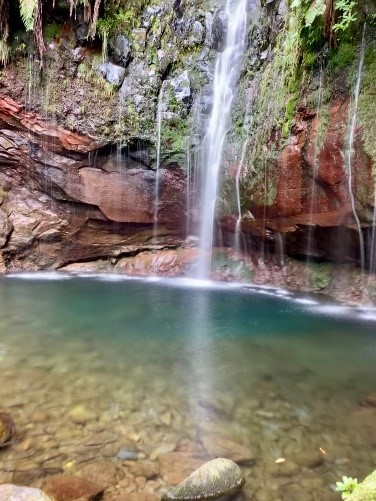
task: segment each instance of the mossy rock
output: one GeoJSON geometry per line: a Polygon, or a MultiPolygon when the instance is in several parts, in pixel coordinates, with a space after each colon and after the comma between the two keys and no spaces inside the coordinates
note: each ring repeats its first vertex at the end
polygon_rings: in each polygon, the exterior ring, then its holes
{"type": "Polygon", "coordinates": [[[229,496],[234,494],[240,490],[245,481],[243,474],[237,464],[228,459],[222,458],[217,458],[206,463],[196,470],[186,479],[162,498],[164,500],[194,501],[213,500],[223,496],[229,496]]]}
{"type": "Polygon", "coordinates": [[[351,495],[347,499],[347,501],[376,501],[376,470],[368,476],[363,482],[356,487],[351,495]]]}

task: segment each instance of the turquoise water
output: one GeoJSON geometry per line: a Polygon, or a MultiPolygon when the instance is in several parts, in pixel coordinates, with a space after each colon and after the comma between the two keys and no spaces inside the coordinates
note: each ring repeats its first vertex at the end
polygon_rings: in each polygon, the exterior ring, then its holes
{"type": "Polygon", "coordinates": [[[0,481],[10,481],[18,471],[40,471],[24,483],[30,483],[51,470],[58,471],[69,462],[87,461],[88,452],[83,445],[92,435],[105,434],[108,439],[90,449],[91,458],[109,458],[116,461],[117,450],[125,443],[146,458],[157,460],[159,451],[181,450],[181,443],[188,439],[201,448],[203,435],[216,433],[250,448],[256,456],[255,465],[244,467],[248,477],[244,499],[292,499],[291,484],[306,493],[304,499],[336,499],[331,486],[342,475],[363,476],[374,467],[376,460],[376,417],[374,409],[358,406],[366,394],[376,391],[376,315],[373,310],[355,309],[323,302],[315,297],[295,296],[285,291],[229,285],[218,286],[186,281],[120,279],[116,276],[86,278],[25,275],[0,278],[0,399],[2,408],[13,415],[19,432],[15,445],[1,454],[6,466],[0,481]],[[324,450],[322,463],[313,469],[299,463],[299,453],[319,453],[324,450]],[[298,464],[293,474],[286,476],[275,471],[275,460],[281,457],[298,464]],[[71,418],[78,406],[84,407],[82,419],[71,418]],[[41,447],[40,438],[30,438],[26,455],[24,441],[28,437],[43,437],[45,446],[41,447]],[[48,431],[46,440],[42,429],[48,431]]]}

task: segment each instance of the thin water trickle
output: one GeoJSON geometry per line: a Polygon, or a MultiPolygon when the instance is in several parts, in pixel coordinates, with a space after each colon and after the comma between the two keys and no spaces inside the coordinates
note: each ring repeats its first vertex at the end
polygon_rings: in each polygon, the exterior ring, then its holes
{"type": "Polygon", "coordinates": [[[160,190],[160,176],[161,154],[161,138],[163,117],[165,112],[164,93],[164,82],[163,82],[158,95],[157,110],[157,142],[156,157],[155,180],[155,194],[154,205],[153,228],[153,242],[155,243],[157,239],[158,218],[160,190]]]}
{"type": "Polygon", "coordinates": [[[307,263],[309,263],[311,258],[312,245],[312,241],[314,236],[314,230],[313,213],[315,204],[316,188],[316,181],[318,173],[319,165],[319,136],[321,113],[322,102],[323,84],[323,67],[324,66],[320,65],[319,78],[319,84],[317,104],[316,108],[317,110],[316,114],[317,124],[316,135],[314,143],[313,160],[313,167],[311,187],[311,198],[310,202],[309,219],[308,237],[307,246],[307,263]]]}
{"type": "Polygon", "coordinates": [[[374,191],[374,206],[373,213],[372,230],[371,243],[370,252],[369,269],[370,273],[376,273],[376,186],[375,184],[374,191]]]}
{"type": "Polygon", "coordinates": [[[359,61],[356,80],[356,84],[354,89],[352,106],[350,108],[351,118],[349,132],[347,160],[348,184],[349,193],[353,215],[356,222],[357,230],[358,230],[360,254],[360,263],[362,272],[364,271],[365,263],[365,258],[364,239],[360,222],[355,205],[355,199],[353,191],[352,182],[353,175],[352,174],[353,151],[355,134],[359,99],[365,54],[365,42],[366,22],[363,28],[363,32],[360,50],[359,61]]]}
{"type": "Polygon", "coordinates": [[[213,104],[207,132],[204,139],[204,152],[205,158],[203,163],[205,170],[204,175],[204,184],[202,196],[202,216],[200,232],[200,251],[197,274],[198,278],[205,278],[210,275],[211,259],[211,252],[213,240],[213,230],[217,192],[218,179],[224,145],[228,127],[236,82],[244,49],[247,20],[247,0],[239,0],[233,7],[231,1],[227,0],[226,9],[228,24],[225,48],[218,56],[215,65],[213,91],[213,104]]]}
{"type": "MultiPolygon", "coordinates": [[[[241,208],[240,185],[240,178],[243,168],[246,154],[250,139],[249,131],[252,121],[249,115],[249,106],[247,106],[246,117],[243,129],[245,139],[243,143],[241,158],[237,170],[235,180],[236,195],[238,216],[235,228],[235,249],[239,256],[240,255],[241,247],[241,223],[242,217],[241,208]]],[[[250,101],[247,102],[250,103],[250,101]]]]}

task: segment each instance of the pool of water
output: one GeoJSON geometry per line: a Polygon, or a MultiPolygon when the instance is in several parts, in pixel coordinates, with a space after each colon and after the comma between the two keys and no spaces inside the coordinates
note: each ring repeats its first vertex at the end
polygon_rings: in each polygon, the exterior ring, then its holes
{"type": "MultiPolygon", "coordinates": [[[[88,277],[24,274],[0,278],[0,408],[10,413],[16,422],[17,436],[11,447],[0,451],[0,483],[11,481],[28,485],[40,485],[48,474],[73,470],[81,464],[96,460],[112,461],[126,470],[130,464],[123,461],[124,455],[135,461],[153,463],[157,470],[170,453],[207,456],[238,454],[247,479],[242,498],[256,501],[341,499],[331,486],[344,475],[363,477],[376,465],[376,408],[360,405],[368,393],[376,392],[376,312],[371,309],[358,309],[323,302],[315,297],[297,296],[282,290],[180,280],[128,279],[117,276],[88,277]]],[[[129,489],[160,493],[171,483],[168,475],[160,471],[129,489]]],[[[104,499],[116,499],[110,488],[104,499]]]]}

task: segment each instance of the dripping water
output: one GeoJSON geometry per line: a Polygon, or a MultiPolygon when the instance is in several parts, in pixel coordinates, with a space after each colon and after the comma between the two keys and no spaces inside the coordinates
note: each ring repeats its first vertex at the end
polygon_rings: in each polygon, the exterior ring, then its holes
{"type": "Polygon", "coordinates": [[[246,114],[246,119],[243,127],[244,135],[245,139],[243,143],[241,158],[238,166],[235,179],[236,194],[238,217],[236,222],[235,231],[235,250],[240,257],[241,247],[241,223],[242,217],[241,208],[240,185],[240,178],[243,168],[246,154],[250,139],[250,135],[249,135],[251,124],[251,120],[249,114],[249,105],[250,101],[248,101],[247,109],[246,114]]]}
{"type": "Polygon", "coordinates": [[[317,103],[317,108],[316,118],[317,122],[316,135],[314,143],[313,158],[313,167],[310,198],[309,220],[308,235],[306,257],[307,255],[307,263],[309,263],[311,258],[312,245],[312,241],[314,236],[314,227],[313,214],[315,201],[316,191],[316,180],[318,175],[319,165],[319,136],[321,113],[322,100],[323,88],[323,67],[320,63],[319,80],[319,85],[317,103]]]}
{"type": "Polygon", "coordinates": [[[200,232],[199,260],[197,274],[198,278],[206,278],[210,275],[211,259],[211,252],[213,240],[213,230],[217,192],[218,179],[224,144],[230,117],[232,103],[234,95],[233,91],[238,77],[240,64],[243,53],[245,40],[247,12],[247,0],[238,0],[233,7],[231,1],[227,0],[226,5],[226,11],[228,23],[225,49],[217,57],[214,73],[213,96],[213,104],[203,148],[205,159],[203,164],[205,168],[202,198],[202,218],[200,232]]]}
{"type": "Polygon", "coordinates": [[[158,95],[157,110],[157,143],[156,156],[155,179],[155,193],[154,204],[153,227],[153,238],[152,240],[155,244],[157,239],[158,233],[158,218],[160,190],[160,175],[161,153],[161,142],[162,124],[165,111],[164,94],[164,82],[163,82],[158,95]]]}
{"type": "Polygon", "coordinates": [[[374,205],[373,216],[372,227],[371,246],[370,250],[369,269],[370,273],[376,273],[376,185],[374,188],[374,205]]]}
{"type": "Polygon", "coordinates": [[[361,270],[364,271],[365,260],[364,239],[360,222],[355,205],[355,199],[352,187],[352,171],[353,151],[355,135],[358,105],[363,69],[365,52],[365,40],[366,22],[363,28],[363,32],[360,50],[359,61],[357,73],[356,84],[354,89],[353,102],[350,108],[351,116],[349,134],[347,159],[348,181],[348,186],[351,205],[354,218],[355,219],[359,238],[360,258],[361,270]]]}

